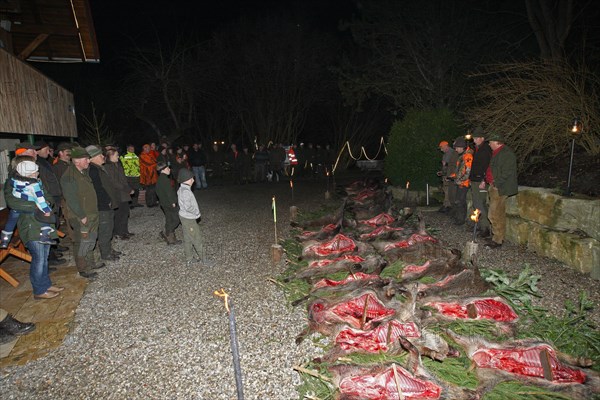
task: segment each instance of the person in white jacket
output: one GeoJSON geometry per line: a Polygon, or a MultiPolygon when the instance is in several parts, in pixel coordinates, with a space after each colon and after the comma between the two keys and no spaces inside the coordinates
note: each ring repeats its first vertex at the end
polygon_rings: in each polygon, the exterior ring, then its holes
{"type": "Polygon", "coordinates": [[[196,199],[192,191],[192,186],[194,182],[194,176],[193,172],[185,168],[179,171],[177,179],[180,184],[180,186],[177,192],[179,209],[179,215],[183,231],[184,252],[187,264],[190,265],[205,259],[203,252],[203,246],[199,226],[197,220],[202,216],[196,199]],[[194,249],[198,256],[198,260],[194,258],[194,249]]]}

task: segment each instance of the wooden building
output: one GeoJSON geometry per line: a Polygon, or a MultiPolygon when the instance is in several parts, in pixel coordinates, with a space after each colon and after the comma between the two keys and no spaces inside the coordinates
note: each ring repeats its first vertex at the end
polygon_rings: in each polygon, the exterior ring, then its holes
{"type": "Polygon", "coordinates": [[[76,121],[73,94],[50,79],[33,67],[34,62],[99,62],[99,54],[90,6],[88,0],[2,0],[0,4],[0,78],[0,133],[68,137],[77,137],[76,121]]]}

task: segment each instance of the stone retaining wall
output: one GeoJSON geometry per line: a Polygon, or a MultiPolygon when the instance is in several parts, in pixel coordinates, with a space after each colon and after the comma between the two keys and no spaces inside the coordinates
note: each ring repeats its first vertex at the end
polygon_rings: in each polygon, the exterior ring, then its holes
{"type": "Polygon", "coordinates": [[[594,279],[600,279],[600,199],[588,200],[562,196],[552,193],[551,189],[524,187],[519,187],[519,194],[510,198],[507,203],[507,240],[522,245],[538,254],[554,258],[583,273],[589,273],[594,279]]]}

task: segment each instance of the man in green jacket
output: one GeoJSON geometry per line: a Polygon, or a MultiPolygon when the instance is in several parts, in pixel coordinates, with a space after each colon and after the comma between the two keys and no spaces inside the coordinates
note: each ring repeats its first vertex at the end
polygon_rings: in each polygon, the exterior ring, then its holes
{"type": "Polygon", "coordinates": [[[496,248],[501,247],[505,239],[506,223],[506,201],[509,196],[516,195],[518,191],[517,174],[517,167],[516,156],[512,149],[505,145],[505,141],[502,135],[497,133],[490,133],[488,137],[489,143],[492,150],[492,155],[489,166],[486,173],[486,182],[490,185],[488,190],[490,203],[489,207],[488,216],[492,230],[492,239],[487,243],[486,247],[491,248],[496,248]]]}
{"type": "MultiPolygon", "coordinates": [[[[74,235],[73,240],[76,265],[80,275],[87,278],[93,278],[97,275],[92,270],[94,266],[93,252],[98,235],[99,217],[96,192],[88,172],[90,157],[86,150],[80,147],[74,147],[71,153],[72,162],[61,178],[61,184],[69,217],[68,222],[72,227],[74,235]]],[[[98,267],[105,266],[99,263],[98,267]]]]}
{"type": "Polygon", "coordinates": [[[156,166],[159,175],[156,187],[156,193],[159,199],[160,205],[165,215],[165,230],[160,232],[161,237],[166,241],[168,245],[181,244],[181,241],[176,239],[174,231],[180,223],[178,212],[179,212],[177,195],[172,185],[169,176],[171,172],[170,168],[165,162],[158,162],[157,167],[156,166]]]}

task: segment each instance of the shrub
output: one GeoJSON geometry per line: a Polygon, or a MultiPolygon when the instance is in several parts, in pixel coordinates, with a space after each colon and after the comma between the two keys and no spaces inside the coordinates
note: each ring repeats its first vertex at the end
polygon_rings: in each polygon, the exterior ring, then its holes
{"type": "Polygon", "coordinates": [[[576,142],[589,156],[598,156],[600,152],[600,138],[597,127],[600,123],[600,79],[594,72],[587,69],[584,65],[572,66],[566,63],[549,63],[542,61],[532,61],[490,65],[485,67],[472,77],[483,81],[475,94],[475,106],[468,110],[465,115],[473,125],[483,125],[487,132],[495,131],[503,134],[508,143],[516,152],[519,164],[519,170],[523,171],[535,163],[547,163],[568,152],[573,137],[570,132],[573,118],[580,118],[583,126],[583,132],[577,137],[576,142]]]}
{"type": "Polygon", "coordinates": [[[445,140],[452,144],[453,140],[464,132],[456,124],[454,115],[447,109],[425,111],[413,110],[408,111],[403,120],[395,122],[391,129],[387,147],[388,153],[385,160],[384,173],[393,185],[404,186],[408,180],[411,188],[423,191],[427,182],[430,186],[436,185],[440,182],[435,173],[441,169],[441,154],[438,147],[440,141],[445,140]]]}

